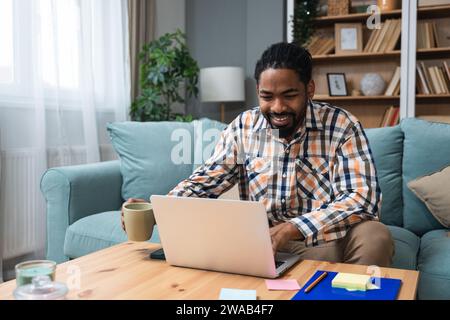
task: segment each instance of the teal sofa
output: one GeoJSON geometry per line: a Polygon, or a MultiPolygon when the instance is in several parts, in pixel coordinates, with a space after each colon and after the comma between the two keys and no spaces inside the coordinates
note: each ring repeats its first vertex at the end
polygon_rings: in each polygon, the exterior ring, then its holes
{"type": "MultiPolygon", "coordinates": [[[[216,143],[208,129],[215,129],[218,133],[225,125],[205,118],[190,124],[169,122],[151,123],[138,123],[130,122],[109,124],[108,128],[114,147],[122,160],[75,166],[63,167],[49,169],[42,177],[41,186],[47,205],[47,258],[59,262],[78,257],[126,241],[126,236],[120,225],[120,207],[124,200],[130,197],[148,198],[151,194],[165,194],[180,181],[188,176],[203,159],[197,155],[207,152],[216,143]],[[174,156],[174,149],[178,163],[169,160],[174,156]],[[180,149],[182,144],[184,152],[180,149]]],[[[407,187],[408,182],[420,176],[434,172],[450,164],[450,125],[429,122],[416,119],[404,119],[399,126],[366,130],[376,165],[383,198],[381,209],[381,219],[389,228],[395,241],[395,254],[392,267],[421,271],[417,295],[418,299],[450,299],[450,240],[448,232],[432,215],[425,206],[407,187]]],[[[157,227],[155,228],[150,242],[159,242],[157,227]]]]}

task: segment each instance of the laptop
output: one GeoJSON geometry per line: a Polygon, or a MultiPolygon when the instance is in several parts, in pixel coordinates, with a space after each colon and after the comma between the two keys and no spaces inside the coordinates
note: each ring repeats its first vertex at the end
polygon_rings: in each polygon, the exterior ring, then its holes
{"type": "Polygon", "coordinates": [[[297,255],[279,252],[274,257],[266,212],[263,203],[259,202],[234,200],[152,195],[150,199],[152,204],[156,222],[167,262],[171,265],[185,267],[270,278],[276,278],[286,271],[301,258],[297,255]]]}

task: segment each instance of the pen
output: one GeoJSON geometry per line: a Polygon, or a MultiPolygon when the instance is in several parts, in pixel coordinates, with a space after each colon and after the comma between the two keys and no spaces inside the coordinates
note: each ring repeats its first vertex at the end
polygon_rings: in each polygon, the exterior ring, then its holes
{"type": "Polygon", "coordinates": [[[327,276],[327,272],[323,272],[317,279],[306,288],[304,292],[307,293],[313,289],[317,284],[327,276]]]}

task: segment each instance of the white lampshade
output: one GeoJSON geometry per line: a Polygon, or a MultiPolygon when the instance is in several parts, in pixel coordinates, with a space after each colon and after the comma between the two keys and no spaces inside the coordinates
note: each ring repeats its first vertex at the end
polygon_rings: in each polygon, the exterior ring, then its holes
{"type": "Polygon", "coordinates": [[[213,67],[211,68],[205,68],[200,70],[200,84],[201,100],[204,102],[218,102],[241,101],[245,100],[244,70],[239,67],[213,67]]]}

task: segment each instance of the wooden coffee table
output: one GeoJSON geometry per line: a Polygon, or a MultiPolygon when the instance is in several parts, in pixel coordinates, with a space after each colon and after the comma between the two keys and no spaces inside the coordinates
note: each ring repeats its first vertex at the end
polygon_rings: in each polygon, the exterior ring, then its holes
{"type": "MultiPolygon", "coordinates": [[[[153,260],[149,259],[149,252],[158,249],[161,245],[144,242],[126,242],[58,265],[56,273],[56,281],[65,282],[70,288],[67,299],[181,299],[185,300],[194,299],[218,300],[221,288],[250,289],[256,290],[258,298],[264,300],[291,299],[297,291],[271,291],[267,290],[264,279],[256,277],[170,266],[165,261],[153,260]]],[[[367,266],[333,263],[308,260],[303,260],[290,269],[281,279],[296,279],[302,287],[317,270],[322,270],[366,274],[367,266]]],[[[419,273],[415,271],[390,268],[380,268],[382,277],[401,279],[403,283],[399,293],[398,299],[405,300],[415,299],[419,273]]],[[[0,284],[0,300],[14,298],[12,293],[16,286],[15,280],[0,284]]]]}

